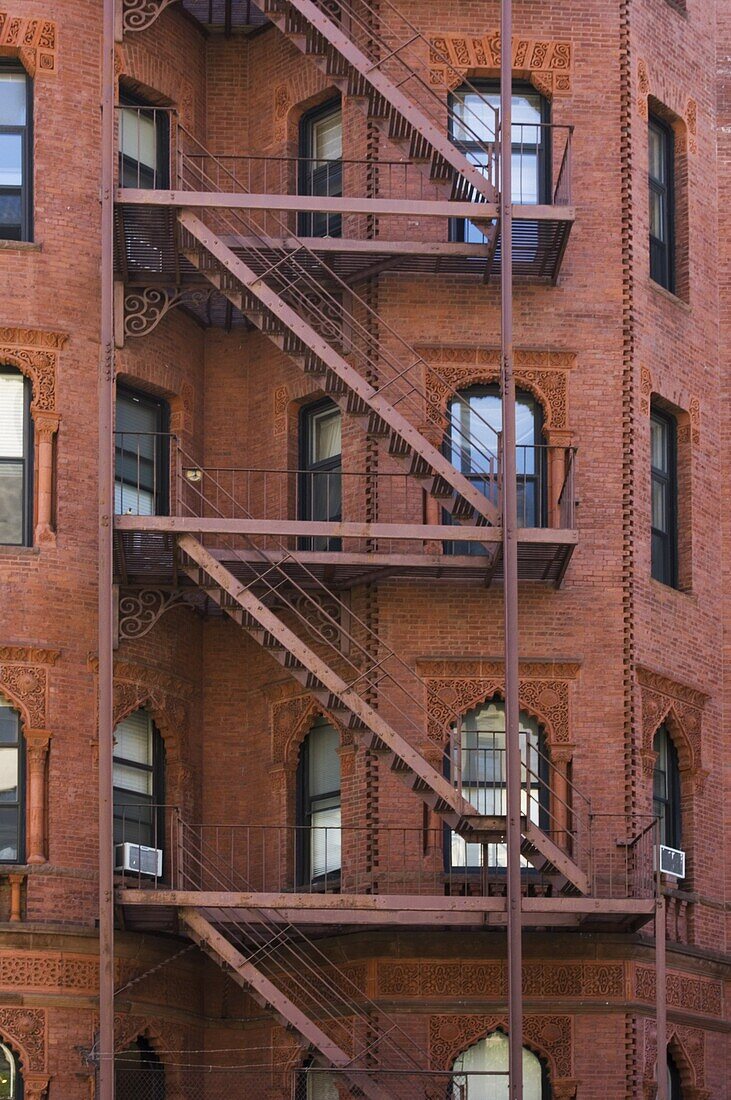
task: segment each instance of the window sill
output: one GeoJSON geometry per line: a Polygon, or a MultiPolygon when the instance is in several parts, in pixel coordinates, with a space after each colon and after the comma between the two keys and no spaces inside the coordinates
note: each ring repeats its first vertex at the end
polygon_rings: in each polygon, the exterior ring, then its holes
{"type": "Polygon", "coordinates": [[[683,589],[667,584],[652,577],[650,577],[651,586],[657,589],[664,594],[675,594],[678,596],[687,598],[697,605],[697,598],[692,589],[683,589]]]}
{"type": "Polygon", "coordinates": [[[650,289],[660,297],[668,301],[673,303],[687,313],[691,313],[691,305],[652,279],[648,277],[648,285],[650,289]]]}
{"type": "Polygon", "coordinates": [[[42,252],[42,247],[41,243],[31,242],[16,241],[0,239],[0,251],[5,252],[42,252]]]}
{"type": "Polygon", "coordinates": [[[0,544],[0,558],[7,557],[16,557],[14,556],[28,557],[39,556],[41,549],[37,546],[25,546],[9,544],[0,544]]]}

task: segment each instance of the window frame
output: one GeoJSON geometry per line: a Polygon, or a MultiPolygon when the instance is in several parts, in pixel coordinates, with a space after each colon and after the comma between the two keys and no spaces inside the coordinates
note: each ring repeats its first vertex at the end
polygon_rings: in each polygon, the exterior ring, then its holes
{"type": "MultiPolygon", "coordinates": [[[[340,522],[342,518],[342,410],[330,397],[300,407],[298,422],[298,451],[299,455],[298,496],[298,519],[305,521],[313,519],[313,475],[322,474],[328,476],[328,487],[331,475],[339,474],[340,502],[339,516],[333,517],[330,522],[340,522]],[[315,419],[326,410],[333,410],[339,414],[341,422],[341,449],[338,456],[314,464],[310,459],[310,450],[313,438],[313,427],[315,419]]],[[[298,540],[300,550],[328,552],[338,552],[342,550],[342,539],[338,537],[303,537],[298,540]]]]}
{"type": "Polygon", "coordinates": [[[19,1056],[15,1051],[9,1042],[3,1040],[2,1036],[0,1036],[0,1049],[4,1050],[12,1061],[13,1065],[16,1086],[12,1100],[23,1100],[24,1094],[24,1087],[21,1066],[21,1061],[19,1056]]]}
{"type": "MultiPolygon", "coordinates": [[[[295,886],[304,887],[323,886],[326,890],[335,887],[339,889],[343,865],[331,871],[327,870],[315,877],[312,873],[311,844],[310,830],[312,826],[313,804],[338,797],[338,804],[342,815],[342,774],[340,778],[340,786],[336,791],[322,792],[314,798],[309,793],[310,735],[317,728],[315,719],[301,743],[296,774],[295,809],[296,838],[295,849],[295,886]]],[[[322,716],[332,728],[337,729],[326,717],[322,716]]]]}
{"type": "Polygon", "coordinates": [[[21,536],[21,542],[0,543],[3,546],[31,547],[33,543],[34,509],[34,426],[31,412],[32,396],[32,385],[29,378],[11,364],[0,363],[0,375],[6,374],[21,378],[23,387],[23,453],[21,458],[0,455],[0,464],[22,463],[23,470],[21,536]]]}
{"type": "MultiPolygon", "coordinates": [[[[324,121],[329,115],[339,114],[341,125],[341,146],[344,133],[343,120],[343,105],[341,97],[331,99],[305,112],[300,118],[298,139],[297,189],[299,195],[308,196],[318,194],[313,188],[313,175],[315,170],[311,168],[311,163],[314,158],[312,148],[314,125],[318,122],[324,121]]],[[[319,213],[314,211],[302,211],[298,216],[298,236],[342,238],[342,214],[319,213]],[[322,222],[320,232],[318,219],[322,222]]],[[[334,166],[339,163],[340,167],[328,167],[326,176],[327,186],[322,196],[333,197],[343,197],[343,159],[341,150],[340,162],[332,162],[334,166]]]]}
{"type": "MultiPolygon", "coordinates": [[[[537,96],[540,103],[540,124],[545,140],[541,141],[537,147],[537,163],[538,205],[552,205],[552,158],[551,103],[534,85],[526,81],[512,83],[512,99],[524,95],[537,96]]],[[[470,151],[478,151],[481,147],[480,143],[473,141],[455,141],[453,136],[455,119],[454,110],[455,98],[462,92],[495,93],[500,91],[500,80],[480,79],[471,81],[469,86],[462,84],[448,94],[448,129],[450,141],[462,152],[469,156],[470,151]]],[[[470,219],[460,218],[449,218],[449,242],[463,243],[467,241],[467,223],[470,219]]],[[[516,143],[511,141],[511,153],[520,152],[521,142],[516,143]]]]}
{"type": "Polygon", "coordinates": [[[655,113],[650,112],[648,122],[648,223],[650,279],[674,295],[676,287],[675,238],[675,135],[672,127],[655,113]],[[650,144],[650,133],[653,129],[661,135],[663,144],[662,155],[665,177],[664,183],[651,175],[649,154],[650,144]],[[654,193],[663,199],[663,214],[662,223],[666,238],[664,241],[654,236],[651,231],[652,197],[654,193]]]}
{"type": "Polygon", "coordinates": [[[680,770],[677,748],[668,727],[663,723],[656,732],[653,739],[653,751],[657,755],[653,768],[653,787],[652,791],[653,813],[659,820],[660,844],[678,850],[682,850],[682,816],[680,770]],[[660,752],[657,746],[659,737],[664,738],[666,746],[666,768],[660,772],[660,752]],[[656,795],[656,778],[662,774],[664,790],[662,796],[656,795]],[[663,807],[658,811],[658,804],[663,807]]]}
{"type": "Polygon", "coordinates": [[[120,108],[145,109],[151,110],[155,128],[156,160],[152,187],[146,187],[141,183],[139,168],[141,162],[125,156],[122,149],[122,130],[123,123],[120,119],[120,132],[118,136],[118,184],[120,188],[124,187],[122,170],[126,159],[128,163],[138,166],[136,187],[141,189],[164,190],[170,186],[171,159],[170,126],[170,114],[165,106],[152,103],[142,97],[131,92],[125,88],[120,88],[119,101],[120,108]]]}
{"type": "Polygon", "coordinates": [[[653,400],[650,410],[650,505],[651,573],[653,579],[672,588],[678,588],[678,480],[677,457],[677,422],[675,417],[661,408],[653,400]],[[662,424],[666,435],[668,470],[665,471],[653,465],[652,452],[652,421],[662,424]],[[667,531],[662,531],[653,525],[653,497],[656,483],[662,484],[665,502],[667,531]],[[659,560],[655,550],[657,540],[662,541],[662,554],[659,560]]]}
{"type": "Polygon", "coordinates": [[[7,697],[3,697],[9,706],[2,708],[9,710],[15,717],[17,735],[15,745],[2,744],[2,748],[17,748],[18,762],[17,797],[14,803],[8,802],[0,803],[1,808],[15,807],[17,820],[17,859],[0,859],[0,867],[20,866],[25,864],[26,856],[26,827],[27,805],[26,778],[26,747],[21,715],[17,709],[7,697]]]}
{"type": "MultiPolygon", "coordinates": [[[[117,755],[115,745],[113,749],[112,771],[117,764],[126,768],[131,768],[152,776],[152,793],[149,803],[142,801],[136,803],[131,799],[119,805],[124,808],[134,805],[144,806],[149,805],[154,807],[150,822],[151,838],[147,845],[141,840],[131,842],[164,850],[165,846],[165,815],[164,811],[166,771],[166,756],[164,740],[151,714],[144,707],[130,713],[126,718],[141,710],[149,720],[152,736],[152,764],[146,765],[117,755]]],[[[117,786],[113,777],[113,820],[114,844],[122,843],[126,838],[117,839],[116,822],[124,822],[126,815],[117,813],[117,801],[115,796],[117,791],[130,795],[137,793],[117,786]]],[[[117,728],[125,719],[123,717],[115,726],[115,734],[117,728]]],[[[141,823],[137,822],[137,828],[141,830],[141,823]]]]}
{"type": "MultiPolygon", "coordinates": [[[[116,389],[115,404],[115,469],[114,474],[115,486],[120,480],[122,485],[128,485],[137,491],[142,485],[125,481],[117,475],[118,464],[125,452],[118,442],[117,436],[120,430],[117,426],[116,406],[120,398],[130,398],[143,405],[155,410],[158,420],[157,436],[153,456],[153,470],[159,471],[156,483],[153,477],[153,489],[149,490],[153,496],[154,508],[153,515],[166,515],[169,509],[170,499],[170,448],[169,444],[170,410],[168,402],[149,393],[123,384],[118,384],[116,389]]],[[[137,433],[128,432],[122,434],[133,435],[137,433]]]]}
{"type": "MultiPolygon", "coordinates": [[[[34,191],[33,134],[33,113],[34,99],[32,78],[20,61],[12,58],[0,58],[0,72],[9,72],[22,73],[25,79],[26,97],[26,123],[22,126],[0,126],[0,133],[22,133],[22,181],[20,189],[21,199],[21,216],[20,239],[5,237],[0,233],[0,239],[12,241],[29,243],[33,241],[34,221],[33,195],[34,191]]],[[[17,192],[17,187],[0,187],[0,193],[17,192]]]]}

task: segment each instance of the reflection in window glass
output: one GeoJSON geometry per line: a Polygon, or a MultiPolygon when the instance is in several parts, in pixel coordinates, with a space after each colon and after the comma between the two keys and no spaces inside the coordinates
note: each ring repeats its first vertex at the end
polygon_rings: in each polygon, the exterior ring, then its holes
{"type": "Polygon", "coordinates": [[[30,194],[32,177],[31,164],[32,148],[29,105],[31,80],[19,64],[0,58],[0,239],[13,240],[29,240],[31,235],[31,199],[30,194]]]}

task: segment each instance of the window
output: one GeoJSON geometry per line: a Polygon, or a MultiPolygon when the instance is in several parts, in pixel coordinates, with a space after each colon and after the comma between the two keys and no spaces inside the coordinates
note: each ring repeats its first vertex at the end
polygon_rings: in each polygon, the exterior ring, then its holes
{"type": "MultiPolygon", "coordinates": [[[[462,391],[450,401],[447,452],[453,465],[470,479],[487,498],[497,504],[497,478],[498,438],[502,428],[502,405],[498,385],[483,385],[462,391]]],[[[546,451],[542,441],[542,408],[533,396],[526,391],[516,391],[516,449],[518,526],[523,527],[540,527],[545,525],[547,513],[546,468],[546,451]]],[[[455,542],[445,545],[445,552],[463,554],[485,554],[484,544],[455,542]]],[[[444,522],[451,523],[451,517],[446,513],[444,522]]]]}
{"type": "Polygon", "coordinates": [[[676,421],[653,405],[651,409],[651,572],[654,579],[673,587],[677,585],[677,497],[676,421]]]}
{"type": "MultiPolygon", "coordinates": [[[[342,471],[341,440],[342,416],[338,407],[330,400],[303,408],[301,416],[301,466],[299,492],[299,518],[304,520],[330,522],[339,522],[342,518],[342,471]]],[[[340,538],[314,537],[300,540],[300,550],[339,551],[343,545],[340,538]]]]}
{"type": "Polygon", "coordinates": [[[31,383],[15,369],[0,366],[0,544],[11,545],[32,545],[33,430],[30,413],[31,383]]]}
{"type": "Polygon", "coordinates": [[[165,1100],[165,1078],[164,1067],[153,1050],[148,1040],[140,1036],[132,1045],[115,1056],[115,1100],[165,1100]]]}
{"type": "MultiPolygon", "coordinates": [[[[514,203],[528,205],[550,202],[551,190],[550,170],[549,106],[546,100],[530,86],[515,86],[512,101],[512,198],[514,203]]],[[[472,164],[488,169],[488,154],[484,144],[495,142],[495,123],[500,103],[499,83],[476,83],[470,88],[457,89],[450,97],[450,137],[472,164]]],[[[463,219],[452,219],[451,234],[453,240],[480,243],[486,241],[483,233],[470,222],[463,219]]]]}
{"type": "MultiPolygon", "coordinates": [[[[452,1094],[455,1100],[466,1093],[471,1100],[509,1100],[508,1080],[509,1046],[508,1037],[501,1032],[495,1032],[471,1046],[456,1059],[453,1068],[455,1075],[452,1094]],[[487,1073],[501,1076],[479,1076],[487,1073]]],[[[523,1100],[551,1100],[551,1089],[546,1068],[532,1051],[523,1047],[523,1100]]]]}
{"type": "Polygon", "coordinates": [[[302,745],[298,764],[297,787],[297,807],[298,843],[297,848],[298,884],[319,883],[327,885],[331,878],[338,880],[341,866],[341,806],[339,744],[338,731],[323,717],[315,722],[302,745]]]}
{"type": "Polygon", "coordinates": [[[154,107],[128,93],[120,93],[122,108],[119,113],[119,183],[120,187],[143,189],[163,189],[169,187],[169,113],[165,108],[154,107]]]}
{"type": "Polygon", "coordinates": [[[653,741],[653,751],[657,754],[653,774],[653,813],[659,820],[659,829],[660,843],[669,847],[677,849],[681,848],[680,778],[677,751],[667,728],[663,725],[658,729],[653,741]]]}
{"type": "MultiPolygon", "coordinates": [[[[342,136],[342,114],[340,102],[328,104],[304,115],[300,127],[299,193],[303,195],[338,197],[343,195],[342,136]]],[[[301,236],[326,237],[340,237],[342,233],[342,215],[316,212],[302,212],[299,218],[298,231],[301,236]]]]}
{"type": "Polygon", "coordinates": [[[0,58],[0,239],[26,241],[32,240],[32,81],[20,64],[0,58]]]}
{"type": "Polygon", "coordinates": [[[24,772],[24,753],[19,714],[6,699],[0,696],[0,863],[20,864],[24,862],[25,789],[24,772]]]}
{"type": "Polygon", "coordinates": [[[668,1055],[667,1063],[668,1085],[667,1092],[668,1100],[682,1100],[683,1095],[681,1079],[679,1071],[671,1055],[668,1055]]]}
{"type": "MultiPolygon", "coordinates": [[[[463,717],[455,732],[461,748],[460,758],[462,794],[481,814],[504,816],[507,808],[506,779],[505,707],[502,700],[494,700],[470,711],[463,717]]],[[[547,760],[543,735],[535,719],[521,711],[519,720],[522,766],[522,786],[521,813],[543,829],[548,827],[548,811],[547,760]]],[[[482,845],[469,842],[447,829],[449,844],[447,863],[451,869],[478,870],[482,865],[482,845]]],[[[507,849],[504,843],[491,843],[486,847],[490,868],[505,868],[507,864],[507,849]]]]}
{"type": "Polygon", "coordinates": [[[339,1100],[340,1095],[334,1076],[326,1071],[316,1066],[310,1059],[307,1064],[298,1071],[296,1079],[294,1100],[339,1100]]]}
{"type": "Polygon", "coordinates": [[[163,813],[165,773],[164,744],[147,710],[137,710],[118,723],[114,735],[113,778],[114,800],[114,844],[126,842],[157,848],[163,848],[164,832],[164,820],[163,813]]]}
{"type": "Polygon", "coordinates": [[[0,1042],[0,1100],[22,1100],[23,1094],[23,1084],[19,1073],[17,1059],[8,1046],[0,1042]]]}
{"type": "Polygon", "coordinates": [[[674,249],[674,141],[672,128],[652,114],[649,121],[649,212],[650,234],[650,275],[653,280],[671,292],[675,292],[674,249]]]}
{"type": "Polygon", "coordinates": [[[116,404],[116,435],[115,510],[117,514],[149,515],[164,514],[168,505],[169,460],[168,430],[169,416],[167,404],[144,393],[118,388],[116,404]]]}

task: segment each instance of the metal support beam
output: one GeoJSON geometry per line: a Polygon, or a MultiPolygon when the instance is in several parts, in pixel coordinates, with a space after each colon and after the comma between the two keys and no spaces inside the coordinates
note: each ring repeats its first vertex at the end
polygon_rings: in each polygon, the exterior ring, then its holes
{"type": "MultiPolygon", "coordinates": [[[[499,134],[501,253],[501,379],[503,458],[502,471],[502,510],[504,593],[506,771],[507,818],[507,886],[508,904],[507,927],[508,967],[509,1100],[523,1100],[522,1053],[523,1002],[522,993],[521,856],[521,764],[519,732],[518,590],[517,491],[516,464],[515,383],[513,371],[513,322],[512,299],[513,267],[512,142],[512,52],[509,47],[501,49],[500,119],[499,134]]],[[[512,0],[501,0],[501,43],[512,43],[512,0]]]]}
{"type": "Polygon", "coordinates": [[[115,86],[114,57],[116,10],[115,0],[104,0],[103,11],[101,129],[101,300],[98,402],[98,720],[99,970],[98,1100],[114,1100],[114,989],[113,852],[113,588],[114,440],[113,427],[114,405],[114,254],[115,86]]]}
{"type": "Polygon", "coordinates": [[[666,984],[666,907],[664,895],[658,891],[655,913],[655,948],[656,994],[657,1080],[657,1100],[669,1100],[668,1091],[667,1058],[667,1007],[666,984]]]}

